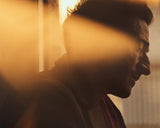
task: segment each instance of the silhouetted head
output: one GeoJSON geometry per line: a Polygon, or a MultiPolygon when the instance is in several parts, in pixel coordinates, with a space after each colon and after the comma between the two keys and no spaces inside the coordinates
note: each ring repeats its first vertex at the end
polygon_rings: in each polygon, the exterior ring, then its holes
{"type": "MultiPolygon", "coordinates": [[[[149,34],[148,27],[152,20],[153,16],[151,11],[148,7],[146,3],[141,2],[130,2],[126,0],[89,0],[75,10],[72,14],[67,20],[67,22],[72,22],[74,16],[78,16],[89,19],[89,20],[110,28],[115,31],[122,32],[126,36],[133,39],[136,46],[133,48],[128,48],[132,52],[128,52],[124,55],[116,59],[112,63],[107,57],[107,53],[104,58],[98,60],[93,63],[91,61],[86,63],[86,68],[83,70],[87,70],[92,77],[91,78],[96,81],[97,81],[98,85],[94,88],[100,88],[105,89],[106,93],[110,93],[122,97],[127,97],[130,95],[131,89],[142,74],[146,75],[150,74],[150,64],[149,60],[147,56],[147,52],[149,51],[149,34]]],[[[86,40],[91,39],[90,47],[93,48],[95,59],[96,59],[96,55],[102,51],[97,47],[101,45],[104,51],[104,42],[106,41],[107,44],[112,45],[112,42],[109,42],[110,39],[106,36],[111,32],[105,33],[106,37],[103,38],[103,40],[99,38],[97,42],[98,45],[93,45],[92,47],[92,42],[94,42],[93,38],[98,35],[102,31],[98,31],[93,34],[89,32],[87,36],[86,40]]],[[[111,50],[114,52],[109,53],[112,59],[112,53],[115,55],[121,54],[121,52],[117,51],[117,47],[123,47],[123,39],[117,39],[117,41],[114,45],[114,48],[111,50]]],[[[77,42],[74,42],[79,48],[77,51],[82,47],[81,53],[85,53],[86,56],[92,52],[90,52],[87,53],[85,47],[83,50],[83,45],[77,45],[81,40],[81,38],[77,38],[77,42]]],[[[72,51],[71,45],[68,45],[70,39],[66,38],[66,44],[69,53],[71,48],[71,54],[75,54],[72,51]]],[[[92,27],[86,28],[84,32],[80,32],[79,25],[76,30],[80,33],[78,34],[82,36],[85,31],[91,31],[88,29],[92,27]]],[[[112,34],[112,38],[118,38],[117,34],[112,34]]],[[[93,31],[96,31],[97,27],[92,26],[93,31]]],[[[106,51],[109,50],[107,46],[106,44],[106,51]]],[[[65,35],[70,35],[66,31],[65,35]]],[[[69,37],[74,37],[74,33],[73,35],[69,37]]],[[[83,22],[81,25],[83,28],[83,22]]],[[[81,58],[80,55],[79,53],[79,58],[81,58]]],[[[84,42],[82,39],[82,44],[84,42]]],[[[86,57],[81,57],[84,58],[86,57]]]]}

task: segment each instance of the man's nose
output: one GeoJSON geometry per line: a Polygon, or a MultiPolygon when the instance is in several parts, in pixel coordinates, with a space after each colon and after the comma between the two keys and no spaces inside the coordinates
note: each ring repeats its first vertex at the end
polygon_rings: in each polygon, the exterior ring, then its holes
{"type": "Polygon", "coordinates": [[[148,57],[145,53],[145,55],[142,55],[144,56],[140,58],[140,61],[138,65],[138,69],[141,74],[148,75],[150,74],[150,62],[148,57]]]}
{"type": "Polygon", "coordinates": [[[142,72],[141,70],[142,74],[147,75],[151,74],[150,73],[150,64],[141,64],[142,68],[142,72]]]}

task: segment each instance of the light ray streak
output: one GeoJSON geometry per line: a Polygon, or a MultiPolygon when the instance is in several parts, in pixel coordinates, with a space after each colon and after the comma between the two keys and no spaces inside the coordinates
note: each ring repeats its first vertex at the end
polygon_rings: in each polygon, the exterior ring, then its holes
{"type": "Polygon", "coordinates": [[[44,71],[44,35],[43,30],[44,32],[43,27],[43,22],[44,18],[43,13],[44,9],[43,8],[43,0],[38,0],[38,8],[39,22],[39,33],[38,31],[39,35],[38,37],[39,39],[39,72],[44,71]]]}

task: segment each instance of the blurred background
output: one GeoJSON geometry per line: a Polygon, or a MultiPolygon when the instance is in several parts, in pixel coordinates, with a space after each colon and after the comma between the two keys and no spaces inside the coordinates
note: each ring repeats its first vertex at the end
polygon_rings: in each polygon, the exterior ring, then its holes
{"type": "MultiPolygon", "coordinates": [[[[25,88],[20,85],[23,85],[28,77],[31,77],[38,72],[51,69],[54,65],[56,60],[62,56],[65,52],[63,32],[62,26],[64,21],[67,16],[67,8],[73,8],[79,0],[14,0],[10,1],[0,0],[0,29],[1,27],[0,36],[0,74],[16,88],[19,89],[25,88]]],[[[150,27],[150,50],[149,55],[151,63],[151,75],[146,77],[142,77],[136,84],[138,84],[134,88],[130,97],[126,99],[120,99],[116,97],[111,96],[116,104],[119,108],[123,115],[128,128],[160,128],[160,62],[160,57],[159,59],[160,51],[160,0],[149,0],[148,3],[153,12],[154,16],[154,20],[150,27]]]]}

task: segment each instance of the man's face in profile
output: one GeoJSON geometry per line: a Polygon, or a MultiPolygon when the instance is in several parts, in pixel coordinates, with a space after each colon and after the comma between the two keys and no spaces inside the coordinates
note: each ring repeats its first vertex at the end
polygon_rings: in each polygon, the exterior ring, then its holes
{"type": "MultiPolygon", "coordinates": [[[[127,33],[119,33],[117,29],[109,29],[107,26],[104,30],[96,26],[96,24],[92,24],[92,22],[89,22],[90,24],[83,22],[83,26],[77,25],[79,29],[78,30],[82,33],[77,32],[77,28],[73,33],[68,33],[70,36],[68,45],[71,52],[70,57],[72,63],[79,64],[79,66],[87,75],[91,84],[96,93],[105,94],[103,93],[111,94],[122,97],[127,97],[130,95],[132,87],[134,86],[136,81],[140,78],[141,75],[148,75],[150,72],[150,65],[149,60],[147,56],[148,48],[149,50],[149,45],[146,41],[142,41],[143,39],[136,38],[132,36],[127,33]],[[95,35],[87,40],[85,35],[95,35]],[[86,33],[86,28],[89,26],[94,29],[88,29],[86,33]],[[73,36],[75,39],[71,40],[73,36]],[[79,26],[82,28],[80,30],[79,26]],[[76,37],[77,34],[77,39],[76,37]]],[[[138,33],[136,37],[139,37],[138,33]]],[[[145,27],[147,28],[147,24],[145,27]]]]}
{"type": "MultiPolygon", "coordinates": [[[[134,86],[136,81],[140,78],[141,75],[148,75],[150,72],[150,64],[148,59],[147,54],[149,48],[148,39],[149,34],[148,31],[148,26],[152,20],[152,13],[145,3],[141,5],[141,4],[126,2],[121,2],[114,0],[116,1],[107,2],[89,1],[77,11],[75,11],[69,20],[68,20],[72,27],[72,29],[67,34],[66,38],[67,42],[68,50],[70,54],[71,62],[78,64],[81,70],[84,71],[93,89],[97,94],[105,94],[103,93],[112,94],[121,97],[127,97],[130,95],[132,87],[134,86]],[[89,21],[84,21],[79,18],[74,25],[74,17],[73,15],[88,18],[89,21]],[[134,38],[137,41],[128,40],[128,37],[134,38]],[[100,23],[100,24],[96,25],[95,22],[100,23]],[[137,45],[132,47],[133,46],[129,44],[137,45]],[[94,21],[93,23],[89,22],[94,21]]],[[[66,27],[66,31],[69,27],[66,27]]]]}
{"type": "MultiPolygon", "coordinates": [[[[105,72],[109,72],[109,74],[107,73],[109,77],[108,81],[110,81],[109,92],[112,92],[110,93],[120,97],[125,98],[129,96],[131,92],[132,87],[134,86],[136,81],[139,80],[140,76],[143,75],[149,75],[150,73],[150,63],[148,58],[147,53],[149,50],[149,44],[146,43],[142,41],[140,41],[136,42],[140,44],[137,45],[137,49],[129,55],[128,55],[121,60],[115,65],[110,69],[107,71],[105,72]]],[[[104,73],[103,75],[105,75],[104,73]]]]}

